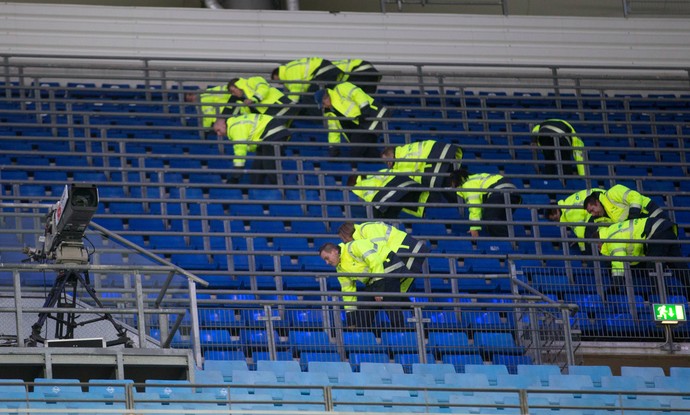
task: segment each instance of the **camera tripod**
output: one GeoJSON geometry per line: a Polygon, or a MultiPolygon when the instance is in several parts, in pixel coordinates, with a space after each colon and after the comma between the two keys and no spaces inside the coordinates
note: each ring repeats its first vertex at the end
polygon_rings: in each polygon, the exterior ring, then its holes
{"type": "Polygon", "coordinates": [[[43,307],[50,308],[57,306],[58,309],[70,309],[70,311],[57,311],[53,317],[49,312],[41,312],[37,321],[32,327],[32,332],[27,342],[27,346],[34,347],[39,343],[45,343],[45,339],[41,337],[41,331],[47,319],[50,318],[56,321],[55,332],[55,339],[74,339],[74,328],[105,320],[110,321],[117,333],[117,339],[106,342],[107,347],[123,344],[127,347],[133,347],[133,341],[127,337],[126,330],[114,320],[111,314],[105,313],[95,318],[77,323],[76,303],[78,286],[82,286],[99,308],[103,308],[102,302],[97,298],[96,293],[90,283],[88,272],[81,273],[74,270],[63,269],[59,271],[56,280],[45,301],[43,307]],[[67,295],[67,290],[71,286],[71,300],[67,295]]]}

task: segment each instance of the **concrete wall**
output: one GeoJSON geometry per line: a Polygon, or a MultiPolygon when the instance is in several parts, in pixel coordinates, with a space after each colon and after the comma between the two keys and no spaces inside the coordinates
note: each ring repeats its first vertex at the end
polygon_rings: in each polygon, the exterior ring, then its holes
{"type": "Polygon", "coordinates": [[[319,55],[329,58],[359,57],[378,62],[440,62],[455,63],[667,66],[690,68],[690,26],[685,19],[639,19],[422,14],[345,13],[193,9],[0,3],[0,50],[12,54],[69,54],[99,56],[161,57],[290,60],[298,57],[319,55]]]}

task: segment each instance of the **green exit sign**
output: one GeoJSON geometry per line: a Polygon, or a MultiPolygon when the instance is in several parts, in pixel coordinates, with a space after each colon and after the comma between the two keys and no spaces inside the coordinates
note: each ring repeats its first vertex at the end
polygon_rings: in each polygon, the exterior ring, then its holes
{"type": "Polygon", "coordinates": [[[654,316],[655,321],[660,322],[663,324],[676,324],[681,321],[686,321],[686,317],[684,305],[680,304],[653,304],[654,316]]]}

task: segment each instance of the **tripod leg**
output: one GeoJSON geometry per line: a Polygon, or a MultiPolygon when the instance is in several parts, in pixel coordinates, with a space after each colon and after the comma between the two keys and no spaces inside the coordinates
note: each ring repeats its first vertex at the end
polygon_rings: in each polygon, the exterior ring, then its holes
{"type": "MultiPolygon", "coordinates": [[[[133,343],[127,336],[127,332],[121,325],[116,322],[110,313],[104,313],[103,318],[109,321],[115,329],[118,335],[118,339],[107,343],[108,346],[123,344],[127,347],[133,347],[133,343]]],[[[78,279],[82,284],[86,291],[99,308],[103,308],[103,304],[97,296],[96,292],[89,282],[88,273],[85,272],[84,275],[77,274],[78,279]]]]}
{"type": "MultiPolygon", "coordinates": [[[[43,305],[44,308],[51,308],[56,305],[69,279],[69,275],[64,271],[60,271],[43,305]]],[[[41,312],[37,321],[32,327],[32,333],[28,341],[28,346],[34,346],[38,343],[43,343],[45,340],[40,335],[42,328],[50,314],[49,312],[41,312]]]]}

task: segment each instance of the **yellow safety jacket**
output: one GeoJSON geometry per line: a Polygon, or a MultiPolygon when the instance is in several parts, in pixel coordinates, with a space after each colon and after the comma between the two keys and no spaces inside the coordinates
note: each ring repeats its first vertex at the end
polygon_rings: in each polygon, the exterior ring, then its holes
{"type": "MultiPolygon", "coordinates": [[[[583,223],[583,226],[571,225],[571,228],[576,237],[581,239],[585,238],[585,233],[587,228],[584,224],[590,221],[591,216],[583,206],[583,202],[586,197],[593,193],[604,193],[603,189],[585,189],[572,194],[566,198],[558,201],[558,205],[562,206],[560,220],[561,223],[583,223]],[[574,207],[571,206],[580,206],[574,207]]],[[[610,218],[601,217],[594,220],[595,223],[611,222],[610,218]]],[[[586,242],[578,242],[580,249],[584,251],[586,242]]]]}
{"type": "MultiPolygon", "coordinates": [[[[599,252],[606,256],[633,256],[640,257],[645,256],[644,251],[644,243],[664,221],[660,220],[655,223],[650,230],[648,235],[644,233],[648,218],[647,217],[619,222],[599,229],[599,236],[603,241],[599,252]],[[639,242],[629,242],[623,240],[639,240],[639,242]]],[[[624,266],[622,261],[612,261],[612,271],[613,275],[623,275],[624,271],[624,266]]],[[[630,262],[631,265],[638,265],[639,261],[635,262],[630,262]]]]}
{"type": "Polygon", "coordinates": [[[278,76],[280,80],[284,82],[285,88],[290,92],[289,97],[293,102],[297,102],[302,94],[306,92],[309,88],[309,83],[316,75],[316,70],[323,64],[323,58],[315,57],[309,57],[292,61],[284,65],[278,66],[278,76]]]}
{"type": "Polygon", "coordinates": [[[371,64],[363,64],[364,61],[360,59],[341,59],[343,60],[332,61],[333,64],[340,69],[343,73],[339,75],[338,82],[344,82],[348,80],[352,72],[357,72],[373,67],[371,64]]]}
{"type": "MultiPolygon", "coordinates": [[[[336,268],[337,273],[371,274],[382,274],[386,272],[386,265],[387,257],[391,251],[385,244],[376,244],[368,240],[355,240],[348,243],[340,243],[340,261],[336,268]]],[[[349,293],[355,293],[357,289],[356,282],[359,281],[366,285],[379,279],[381,279],[367,275],[360,276],[339,276],[338,280],[341,286],[341,291],[349,293]]],[[[357,296],[343,296],[343,301],[353,302],[357,300],[357,296]]],[[[356,308],[352,306],[346,306],[346,308],[356,308]]]]}
{"type": "Polygon", "coordinates": [[[383,169],[379,171],[382,174],[370,174],[363,177],[358,175],[355,185],[352,190],[355,195],[368,202],[372,202],[377,193],[382,189],[386,187],[387,184],[397,176],[388,173],[390,169],[383,169]],[[363,188],[372,188],[370,189],[361,189],[363,188]]]}
{"type": "MultiPolygon", "coordinates": [[[[354,224],[353,240],[368,239],[375,243],[382,243],[387,245],[393,252],[397,253],[402,247],[412,248],[403,244],[404,239],[407,237],[407,233],[391,225],[381,222],[367,222],[359,224],[354,224]]],[[[414,280],[412,277],[401,278],[401,292],[407,292],[414,280]]]]}
{"type": "Polygon", "coordinates": [[[200,94],[201,111],[204,116],[202,119],[202,126],[205,128],[211,128],[217,118],[224,110],[225,106],[231,98],[232,96],[227,90],[227,86],[223,85],[205,89],[207,92],[200,94]]]}
{"type": "MultiPolygon", "coordinates": [[[[227,136],[230,141],[235,141],[258,142],[262,141],[267,124],[274,118],[265,114],[253,114],[244,114],[232,117],[227,120],[227,136]]],[[[246,143],[238,143],[233,145],[234,155],[242,157],[247,155],[248,152],[252,152],[256,150],[256,144],[246,143]]],[[[238,157],[233,160],[234,167],[244,167],[246,160],[238,157]]]]}
{"type": "MultiPolygon", "coordinates": [[[[503,178],[501,175],[485,173],[470,175],[465,182],[461,185],[457,193],[469,206],[469,221],[480,221],[482,217],[482,209],[481,205],[486,194],[491,192],[491,186],[503,178]],[[464,190],[466,189],[475,189],[473,190],[464,190]]],[[[481,226],[475,225],[470,227],[470,230],[481,230],[481,226]]]]}
{"type": "MultiPolygon", "coordinates": [[[[425,141],[416,142],[395,147],[394,157],[396,160],[392,169],[399,172],[418,173],[423,173],[428,168],[439,162],[437,161],[427,161],[427,159],[445,159],[447,155],[442,153],[454,148],[452,145],[447,144],[442,149],[432,156],[432,152],[435,145],[440,144],[434,140],[423,140],[425,141]]],[[[455,146],[455,159],[462,160],[463,153],[459,146],[455,146]]],[[[423,177],[419,175],[409,174],[412,179],[421,184],[423,177]]]]}
{"type": "Polygon", "coordinates": [[[402,246],[407,233],[391,225],[381,222],[366,222],[354,225],[355,230],[353,236],[353,240],[368,239],[375,243],[385,243],[393,252],[397,252],[402,246]]]}
{"type": "MultiPolygon", "coordinates": [[[[395,174],[386,174],[392,171],[389,169],[383,169],[378,172],[383,174],[369,174],[363,178],[358,176],[352,191],[355,195],[368,202],[372,202],[380,190],[384,189],[388,183],[395,179],[396,175],[395,174]],[[368,189],[360,189],[363,187],[368,189]]],[[[419,206],[415,209],[403,208],[402,211],[419,218],[423,217],[425,208],[424,204],[428,199],[430,193],[426,191],[420,193],[420,196],[418,200],[419,206]]],[[[385,203],[385,200],[380,200],[381,204],[385,203]]],[[[374,206],[378,208],[378,205],[374,206]]]]}
{"type": "MultiPolygon", "coordinates": [[[[564,120],[558,119],[549,119],[533,127],[532,133],[537,135],[542,127],[551,131],[555,134],[558,134],[563,137],[568,141],[568,146],[572,148],[572,152],[574,161],[584,161],[584,156],[583,152],[584,146],[584,141],[575,135],[576,131],[571,124],[564,120]],[[541,125],[548,122],[559,122],[565,124],[570,130],[566,131],[554,125],[541,125]]],[[[584,164],[576,164],[578,175],[583,176],[585,175],[585,168],[584,164]]]]}
{"type": "MultiPolygon", "coordinates": [[[[261,76],[254,76],[256,77],[244,78],[239,78],[235,85],[239,89],[244,93],[247,98],[258,104],[268,104],[270,105],[280,103],[284,95],[280,90],[272,86],[261,76]]],[[[256,106],[256,110],[263,114],[268,108],[264,106],[256,106]]],[[[243,106],[242,111],[244,113],[250,113],[249,108],[243,106]]]]}
{"type": "MultiPolygon", "coordinates": [[[[326,111],[324,115],[328,117],[328,122],[329,134],[328,139],[329,143],[341,143],[341,133],[347,139],[346,134],[336,130],[342,129],[341,122],[335,117],[343,117],[347,118],[355,124],[359,125],[358,117],[361,115],[361,109],[368,106],[375,110],[379,110],[376,117],[381,118],[385,113],[385,108],[379,108],[374,105],[374,99],[357,86],[348,82],[338,83],[334,88],[327,90],[331,101],[332,108],[326,111]]],[[[372,131],[379,122],[375,121],[367,128],[372,131]]]]}
{"type": "Polygon", "coordinates": [[[651,199],[623,185],[617,184],[598,197],[601,203],[612,222],[621,222],[628,219],[630,209],[635,208],[640,209],[643,214],[650,214],[645,208],[651,199]]]}

